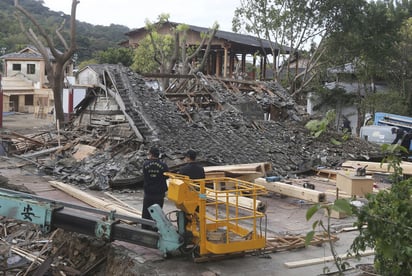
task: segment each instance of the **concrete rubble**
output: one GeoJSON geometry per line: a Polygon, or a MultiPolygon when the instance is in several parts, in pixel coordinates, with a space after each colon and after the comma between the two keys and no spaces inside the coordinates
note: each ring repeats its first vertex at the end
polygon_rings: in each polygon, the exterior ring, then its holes
{"type": "MultiPolygon", "coordinates": [[[[337,167],[346,160],[370,160],[381,156],[380,147],[354,137],[346,141],[342,141],[342,135],[330,130],[314,139],[304,125],[309,118],[278,84],[271,82],[258,82],[226,81],[198,75],[191,81],[196,82],[197,90],[184,93],[189,96],[177,99],[153,88],[150,81],[120,65],[101,65],[102,84],[93,88],[86,99],[77,106],[75,115],[67,126],[59,130],[49,129],[29,134],[1,132],[2,146],[6,153],[27,163],[35,165],[40,172],[63,182],[86,185],[91,189],[101,190],[126,187],[142,183],[141,166],[150,146],[155,145],[161,148],[163,158],[172,170],[176,170],[183,162],[183,153],[188,149],[199,151],[199,160],[208,165],[222,165],[270,162],[273,170],[267,174],[284,178],[292,178],[320,167],[337,167]],[[276,109],[276,120],[263,120],[264,111],[276,109]],[[338,145],[331,142],[331,137],[342,142],[338,145]],[[196,98],[195,93],[210,95],[196,98]],[[206,102],[196,102],[200,98],[206,102]]],[[[233,266],[239,266],[246,275],[253,275],[259,265],[259,274],[272,275],[285,260],[280,253],[278,263],[272,261],[270,268],[267,260],[268,254],[253,260],[255,267],[249,263],[231,265],[231,260],[226,266],[217,262],[210,265],[187,265],[187,256],[165,261],[156,251],[136,246],[131,252],[124,249],[121,243],[111,246],[98,240],[71,233],[55,232],[53,242],[41,256],[50,260],[44,269],[54,268],[69,275],[86,275],[95,269],[94,275],[113,275],[122,270],[123,274],[138,272],[142,275],[169,275],[171,265],[176,267],[173,275],[187,275],[187,270],[199,275],[239,275],[237,271],[229,274],[233,266]]],[[[270,222],[271,234],[279,234],[283,228],[275,229],[273,225],[286,224],[284,232],[294,232],[302,234],[311,222],[299,228],[296,221],[304,220],[304,216],[296,216],[305,212],[305,201],[290,199],[270,195],[264,199],[273,203],[268,213],[277,216],[270,222]],[[282,217],[278,210],[285,207],[280,204],[284,204],[294,212],[282,217]]],[[[28,270],[31,262],[24,261],[24,269],[28,270]]],[[[133,200],[141,194],[137,192],[132,194],[133,200]]],[[[35,247],[32,251],[42,250],[35,247]]],[[[29,230],[34,234],[38,230],[29,230]]],[[[316,251],[325,250],[319,247],[316,251]]]]}
{"type": "MultiPolygon", "coordinates": [[[[86,184],[95,189],[106,189],[111,185],[134,184],[141,182],[141,165],[150,146],[155,145],[159,146],[163,154],[163,158],[172,169],[182,163],[182,155],[188,149],[195,149],[199,154],[199,159],[206,164],[220,165],[265,162],[271,162],[273,170],[270,174],[285,177],[304,172],[320,166],[334,167],[346,160],[367,160],[380,154],[379,147],[354,137],[337,146],[330,142],[331,137],[342,141],[341,134],[329,131],[318,138],[313,138],[303,124],[308,120],[299,107],[278,84],[271,82],[256,83],[260,90],[233,92],[215,79],[200,76],[198,81],[207,89],[222,108],[217,109],[203,108],[195,105],[189,106],[191,114],[190,121],[182,110],[162,92],[151,88],[143,77],[120,65],[101,65],[107,82],[105,89],[95,88],[92,96],[85,99],[77,108],[76,116],[70,126],[58,133],[54,131],[44,143],[49,147],[56,146],[57,136],[64,146],[51,154],[51,158],[37,162],[40,169],[64,181],[72,183],[86,184]],[[98,124],[93,124],[91,105],[107,95],[107,91],[120,95],[112,105],[116,107],[105,111],[98,124]],[[279,110],[279,120],[263,120],[262,109],[273,106],[279,110]],[[95,152],[76,159],[72,157],[78,149],[77,145],[89,145],[96,148],[95,152]],[[123,114],[127,114],[126,119],[119,108],[119,103],[124,106],[123,114]],[[85,126],[84,121],[89,121],[85,126]]],[[[22,156],[32,160],[30,151],[22,156]]]]}

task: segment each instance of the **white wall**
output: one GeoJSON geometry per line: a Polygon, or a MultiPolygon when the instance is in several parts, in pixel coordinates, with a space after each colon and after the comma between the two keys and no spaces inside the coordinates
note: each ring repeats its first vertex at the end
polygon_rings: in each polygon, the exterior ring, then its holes
{"type": "MultiPolygon", "coordinates": [[[[73,91],[74,95],[73,96],[73,107],[72,109],[84,99],[86,94],[86,89],[84,88],[74,88],[73,91]]],[[[64,113],[69,113],[69,89],[64,89],[63,92],[63,109],[64,113]]]]}

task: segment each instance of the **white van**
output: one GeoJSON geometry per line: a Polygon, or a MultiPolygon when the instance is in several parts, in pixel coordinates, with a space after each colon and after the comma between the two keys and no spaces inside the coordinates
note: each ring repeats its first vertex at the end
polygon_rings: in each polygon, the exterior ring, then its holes
{"type": "Polygon", "coordinates": [[[385,126],[367,125],[369,126],[365,126],[361,127],[360,132],[360,138],[366,140],[370,142],[381,144],[390,144],[395,140],[396,136],[396,134],[392,134],[392,130],[393,126],[385,126]]]}

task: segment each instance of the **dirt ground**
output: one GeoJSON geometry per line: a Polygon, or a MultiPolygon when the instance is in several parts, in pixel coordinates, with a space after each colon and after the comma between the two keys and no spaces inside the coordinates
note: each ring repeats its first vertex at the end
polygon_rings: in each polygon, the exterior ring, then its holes
{"type": "Polygon", "coordinates": [[[17,132],[21,134],[27,134],[36,132],[50,129],[55,127],[53,123],[53,117],[49,114],[47,118],[36,118],[34,114],[22,113],[13,113],[9,114],[3,114],[3,127],[0,131],[13,131],[17,132]]]}
{"type": "MultiPolygon", "coordinates": [[[[195,263],[187,257],[177,255],[165,260],[161,253],[157,250],[121,242],[115,241],[108,262],[109,267],[106,271],[113,273],[121,271],[124,275],[128,275],[126,271],[135,275],[201,275],[205,276],[224,275],[321,275],[324,267],[328,268],[332,271],[336,270],[333,263],[325,261],[315,265],[291,269],[285,266],[285,262],[326,257],[330,256],[330,249],[328,244],[289,251],[278,252],[261,255],[252,255],[238,258],[201,263],[195,263]]],[[[274,194],[270,194],[260,199],[267,204],[268,237],[290,234],[300,234],[305,235],[311,228],[313,221],[306,221],[305,216],[307,209],[313,205],[305,201],[281,196],[274,194]]],[[[46,197],[48,192],[45,186],[51,178],[47,176],[39,175],[36,169],[31,166],[23,166],[24,162],[13,159],[0,158],[0,175],[9,179],[10,185],[23,186],[32,191],[37,189],[36,193],[46,197]]],[[[16,114],[4,117],[2,131],[13,131],[23,134],[38,131],[45,131],[53,126],[51,118],[45,119],[39,119],[30,114],[16,114]]],[[[141,210],[143,195],[141,189],[132,189],[111,191],[116,197],[137,209],[141,210]]],[[[349,249],[351,242],[356,235],[356,231],[336,233],[339,239],[335,244],[338,253],[343,254],[349,249]]],[[[316,176],[311,176],[310,181],[316,184],[316,190],[331,191],[327,196],[329,202],[334,200],[333,192],[335,188],[334,182],[327,179],[320,179],[316,176]]],[[[352,226],[354,218],[348,217],[341,219],[331,219],[332,229],[339,231],[346,227],[352,226]]],[[[354,269],[349,271],[344,275],[362,275],[356,266],[360,264],[369,264],[373,262],[373,255],[359,260],[349,260],[354,269]]],[[[166,200],[164,209],[166,213],[176,209],[173,203],[166,200]]],[[[103,192],[93,191],[93,194],[104,197],[103,192]]],[[[318,213],[316,218],[324,218],[324,214],[318,213]]]]}

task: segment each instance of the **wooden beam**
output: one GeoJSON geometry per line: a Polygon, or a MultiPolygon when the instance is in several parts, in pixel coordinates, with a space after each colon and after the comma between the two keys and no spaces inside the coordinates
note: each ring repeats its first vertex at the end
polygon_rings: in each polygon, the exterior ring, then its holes
{"type": "Polygon", "coordinates": [[[232,205],[237,205],[243,208],[253,210],[255,209],[260,212],[265,212],[266,210],[266,204],[259,200],[255,200],[255,205],[252,203],[254,203],[252,198],[250,198],[242,196],[236,196],[235,194],[229,193],[224,193],[224,194],[217,192],[207,191],[207,195],[206,193],[207,198],[213,200],[217,201],[230,203],[232,205]],[[228,197],[225,196],[228,195],[228,197]]]}
{"type": "Polygon", "coordinates": [[[45,145],[45,143],[41,141],[25,136],[15,132],[11,132],[10,135],[26,140],[38,145],[45,145]]]}
{"type": "Polygon", "coordinates": [[[62,146],[58,146],[56,147],[50,148],[43,150],[34,152],[21,155],[19,156],[25,158],[37,157],[42,155],[49,154],[53,152],[57,151],[62,148],[62,146]]]}
{"type": "Polygon", "coordinates": [[[205,172],[214,172],[221,171],[223,172],[228,171],[233,172],[235,171],[240,173],[242,171],[247,171],[252,172],[250,171],[257,172],[261,172],[266,173],[266,172],[271,170],[272,168],[270,163],[268,162],[261,162],[263,163],[259,163],[239,164],[230,165],[216,166],[205,166],[204,168],[205,172]]]}
{"type": "Polygon", "coordinates": [[[106,201],[102,200],[91,195],[72,186],[61,182],[55,181],[49,181],[52,187],[54,187],[82,201],[95,208],[108,211],[112,211],[114,210],[119,214],[131,217],[136,217],[141,218],[141,212],[136,211],[132,212],[116,204],[106,201]]]}
{"type": "Polygon", "coordinates": [[[280,182],[268,182],[263,178],[257,178],[254,182],[265,187],[269,191],[270,191],[284,195],[305,200],[310,201],[315,203],[326,202],[326,194],[322,192],[292,185],[280,182]]]}
{"type": "MultiPolygon", "coordinates": [[[[333,256],[326,256],[328,257],[324,257],[309,259],[300,261],[288,262],[284,263],[285,266],[289,268],[294,268],[318,264],[334,261],[334,260],[333,256]]],[[[337,257],[343,260],[344,260],[357,257],[355,255],[351,255],[347,253],[346,254],[342,254],[337,257]]],[[[375,255],[374,250],[365,250],[361,255],[362,257],[366,256],[375,255]]]]}
{"type": "Polygon", "coordinates": [[[196,77],[194,75],[180,74],[163,74],[157,73],[159,74],[151,73],[145,73],[147,74],[142,74],[143,77],[154,78],[192,78],[196,77]]]}
{"type": "MultiPolygon", "coordinates": [[[[386,173],[389,172],[393,173],[393,168],[389,169],[388,171],[389,164],[387,163],[374,162],[358,161],[347,161],[340,165],[344,168],[352,168],[363,167],[367,166],[366,169],[367,171],[378,172],[386,173]]],[[[412,162],[408,162],[402,161],[400,165],[402,169],[403,174],[410,175],[412,175],[412,162]]]]}

